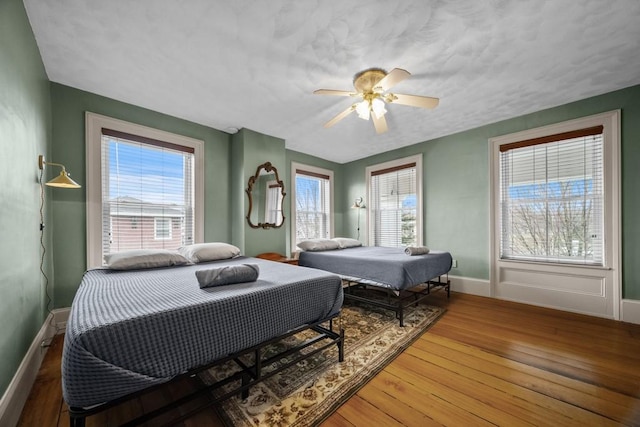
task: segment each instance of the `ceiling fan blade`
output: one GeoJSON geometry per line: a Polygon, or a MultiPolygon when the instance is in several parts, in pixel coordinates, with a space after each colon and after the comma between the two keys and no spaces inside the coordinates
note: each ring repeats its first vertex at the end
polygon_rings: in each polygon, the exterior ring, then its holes
{"type": "Polygon", "coordinates": [[[314,94],[318,95],[322,95],[343,96],[351,96],[356,95],[355,93],[346,91],[339,90],[319,89],[313,92],[314,94]]]}
{"type": "Polygon", "coordinates": [[[354,111],[355,111],[355,105],[352,105],[345,110],[340,113],[327,122],[324,126],[325,128],[329,128],[331,127],[354,111]]]}
{"type": "Polygon", "coordinates": [[[398,94],[389,94],[392,95],[384,99],[390,103],[430,109],[436,107],[439,103],[439,99],[430,97],[414,95],[398,94]]]}
{"type": "Polygon", "coordinates": [[[380,118],[377,118],[376,114],[372,112],[371,116],[373,120],[374,125],[377,134],[385,133],[388,129],[386,120],[383,114],[380,118]]]}
{"type": "Polygon", "coordinates": [[[408,71],[403,69],[395,68],[384,77],[375,85],[374,89],[380,90],[381,92],[385,92],[394,86],[407,78],[411,75],[408,71]]]}

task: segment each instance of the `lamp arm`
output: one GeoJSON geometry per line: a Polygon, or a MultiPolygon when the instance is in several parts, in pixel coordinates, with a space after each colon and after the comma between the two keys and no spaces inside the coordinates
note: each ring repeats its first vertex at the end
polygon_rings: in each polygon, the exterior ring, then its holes
{"type": "Polygon", "coordinates": [[[65,166],[61,164],[52,162],[46,162],[45,160],[44,164],[47,165],[53,166],[57,166],[62,168],[62,171],[66,172],[65,166]]]}
{"type": "Polygon", "coordinates": [[[39,170],[43,170],[45,165],[57,166],[62,168],[63,169],[61,170],[66,172],[65,166],[61,164],[52,162],[45,161],[44,157],[43,155],[39,155],[38,160],[39,170]]]}

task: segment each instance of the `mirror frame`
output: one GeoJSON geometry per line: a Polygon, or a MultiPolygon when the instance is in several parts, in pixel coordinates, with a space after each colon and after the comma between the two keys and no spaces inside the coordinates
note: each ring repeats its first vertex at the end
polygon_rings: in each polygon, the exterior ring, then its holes
{"type": "Polygon", "coordinates": [[[255,175],[249,178],[247,189],[244,191],[247,193],[249,200],[249,206],[246,218],[248,223],[251,228],[261,228],[265,229],[282,227],[285,223],[284,206],[284,199],[286,195],[285,188],[283,181],[279,179],[277,168],[270,163],[272,162],[266,162],[257,167],[255,175]],[[259,178],[261,169],[264,169],[267,173],[274,172],[276,181],[281,190],[282,199],[280,209],[282,213],[282,220],[280,224],[272,223],[267,223],[269,222],[254,224],[251,220],[251,215],[253,206],[252,193],[253,187],[259,178]]]}

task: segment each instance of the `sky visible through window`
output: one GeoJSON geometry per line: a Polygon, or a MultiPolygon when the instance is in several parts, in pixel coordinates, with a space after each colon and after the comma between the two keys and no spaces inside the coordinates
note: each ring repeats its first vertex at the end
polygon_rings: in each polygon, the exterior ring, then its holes
{"type": "Polygon", "coordinates": [[[321,201],[320,186],[320,182],[315,178],[307,178],[303,176],[296,176],[296,199],[298,203],[298,210],[303,211],[316,211],[320,206],[321,201]]]}
{"type": "Polygon", "coordinates": [[[513,184],[508,187],[508,194],[510,199],[530,199],[553,198],[578,197],[585,195],[592,195],[594,190],[593,185],[593,179],[579,179],[567,180],[563,182],[557,181],[551,181],[547,182],[543,181],[539,182],[524,184],[513,184]]]}
{"type": "Polygon", "coordinates": [[[131,197],[148,203],[159,204],[171,204],[184,205],[184,157],[182,153],[176,152],[170,150],[144,146],[140,144],[124,142],[113,138],[108,138],[109,148],[109,200],[124,197],[131,197]]]}

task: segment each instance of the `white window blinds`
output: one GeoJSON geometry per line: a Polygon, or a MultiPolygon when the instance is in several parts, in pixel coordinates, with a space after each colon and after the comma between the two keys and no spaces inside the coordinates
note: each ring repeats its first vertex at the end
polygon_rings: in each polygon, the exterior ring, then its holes
{"type": "Polygon", "coordinates": [[[306,239],[321,238],[330,238],[331,229],[330,218],[330,176],[323,174],[300,169],[296,169],[295,177],[296,223],[296,244],[306,239]]]}
{"type": "Polygon", "coordinates": [[[603,244],[604,223],[603,214],[603,126],[589,128],[500,146],[500,166],[501,258],[562,263],[574,263],[596,265],[604,265],[603,244]]]}
{"type": "Polygon", "coordinates": [[[418,240],[417,231],[417,188],[416,184],[417,176],[416,162],[413,162],[395,167],[371,172],[370,181],[370,196],[371,200],[369,204],[370,224],[370,235],[373,240],[370,244],[377,246],[399,247],[417,245],[418,240]]]}
{"type": "Polygon", "coordinates": [[[158,248],[173,249],[194,242],[194,150],[189,147],[168,143],[108,129],[102,129],[101,149],[102,153],[102,255],[125,250],[158,248]]]}

